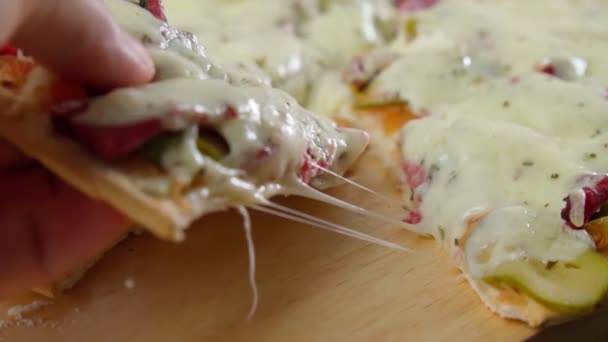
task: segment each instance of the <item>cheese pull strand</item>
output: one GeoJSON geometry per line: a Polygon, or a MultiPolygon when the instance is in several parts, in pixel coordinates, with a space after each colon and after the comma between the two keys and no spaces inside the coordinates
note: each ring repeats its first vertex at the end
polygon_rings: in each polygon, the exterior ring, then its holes
{"type": "Polygon", "coordinates": [[[352,204],[331,196],[301,183],[300,185],[289,189],[291,194],[300,196],[331,205],[371,218],[386,222],[411,231],[416,231],[411,225],[397,219],[386,216],[352,204]]]}
{"type": "Polygon", "coordinates": [[[323,167],[316,164],[312,164],[317,168],[321,170],[325,173],[337,178],[342,181],[357,188],[375,196],[380,199],[387,202],[391,206],[403,207],[402,205],[397,203],[396,200],[391,198],[376,191],[356,182],[337,173],[333,171],[323,167]]]}
{"type": "Polygon", "coordinates": [[[406,247],[371,236],[341,225],[327,221],[299,211],[272,202],[268,202],[264,205],[256,205],[251,207],[251,209],[301,223],[330,231],[347,236],[353,237],[365,241],[393,249],[404,251],[410,251],[406,247]]]}
{"type": "Polygon", "coordinates": [[[251,219],[248,211],[246,207],[242,206],[238,206],[237,209],[241,215],[243,219],[243,225],[248,249],[249,267],[249,279],[250,285],[252,292],[252,303],[249,312],[247,316],[247,320],[250,320],[254,315],[257,309],[259,300],[259,294],[256,282],[256,263],[254,243],[252,235],[252,228],[251,219]]]}

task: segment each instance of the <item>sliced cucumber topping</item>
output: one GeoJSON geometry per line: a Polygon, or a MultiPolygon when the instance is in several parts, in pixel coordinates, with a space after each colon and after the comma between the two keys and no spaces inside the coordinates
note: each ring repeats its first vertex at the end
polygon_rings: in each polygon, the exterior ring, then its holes
{"type": "MultiPolygon", "coordinates": [[[[157,164],[161,163],[163,153],[172,147],[181,143],[184,138],[183,132],[171,132],[169,133],[164,133],[152,139],[138,149],[137,154],[144,159],[157,164]]],[[[210,130],[200,130],[196,139],[196,144],[199,151],[203,154],[215,160],[220,160],[229,153],[229,146],[222,136],[217,132],[210,130]]]]}
{"type": "Polygon", "coordinates": [[[501,285],[507,285],[525,293],[539,302],[558,312],[568,314],[579,314],[591,311],[603,298],[608,288],[608,261],[605,257],[594,251],[586,251],[571,262],[553,262],[545,263],[529,260],[513,260],[501,264],[488,276],[483,280],[499,289],[501,285]]]}
{"type": "Polygon", "coordinates": [[[197,146],[200,152],[206,155],[215,160],[219,160],[226,156],[229,152],[229,147],[226,141],[220,134],[215,131],[209,130],[199,130],[199,136],[197,140],[197,146]]]}

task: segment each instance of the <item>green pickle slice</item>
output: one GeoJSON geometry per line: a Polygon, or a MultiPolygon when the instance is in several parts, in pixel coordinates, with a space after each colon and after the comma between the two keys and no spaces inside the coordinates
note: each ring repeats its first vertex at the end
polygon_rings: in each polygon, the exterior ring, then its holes
{"type": "MultiPolygon", "coordinates": [[[[172,146],[180,144],[184,137],[182,133],[164,133],[152,139],[141,147],[137,152],[139,156],[147,160],[156,164],[161,164],[163,152],[172,146]]],[[[219,134],[211,132],[200,131],[196,142],[198,150],[203,154],[217,161],[221,159],[228,154],[229,150],[227,144],[219,134]]]]}
{"type": "Polygon", "coordinates": [[[594,251],[588,251],[569,262],[555,262],[543,263],[539,261],[527,260],[515,260],[502,263],[488,276],[483,280],[493,286],[508,285],[525,293],[534,299],[557,312],[567,314],[579,314],[592,311],[603,298],[608,288],[608,260],[602,255],[594,251]]]}

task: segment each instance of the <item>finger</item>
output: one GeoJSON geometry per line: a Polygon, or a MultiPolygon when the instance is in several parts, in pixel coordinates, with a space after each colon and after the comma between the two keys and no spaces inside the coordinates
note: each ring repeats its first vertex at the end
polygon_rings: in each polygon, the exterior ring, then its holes
{"type": "MultiPolygon", "coordinates": [[[[0,0],[8,10],[16,11],[16,17],[24,17],[19,26],[14,29],[11,42],[42,63],[61,75],[94,87],[106,89],[122,86],[141,84],[147,82],[153,77],[154,69],[152,61],[141,44],[124,32],[114,21],[101,0],[63,0],[59,1],[37,0],[20,1],[8,0],[0,0]],[[29,6],[9,5],[5,3],[18,3],[27,2],[29,6]]],[[[11,16],[0,7],[3,19],[11,16]]]]}
{"type": "Polygon", "coordinates": [[[129,224],[127,219],[105,204],[90,200],[58,180],[42,169],[37,168],[24,172],[0,176],[0,210],[3,214],[0,218],[0,276],[0,297],[4,297],[56,278],[79,267],[82,263],[92,259],[114,243],[126,232],[129,224]]]}
{"type": "Polygon", "coordinates": [[[0,139],[0,171],[16,168],[26,165],[32,161],[24,155],[21,151],[1,138],[0,139]]]}

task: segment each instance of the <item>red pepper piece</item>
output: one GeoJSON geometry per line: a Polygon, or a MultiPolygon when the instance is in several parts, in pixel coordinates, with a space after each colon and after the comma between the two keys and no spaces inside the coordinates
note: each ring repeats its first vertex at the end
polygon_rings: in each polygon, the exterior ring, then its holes
{"type": "Polygon", "coordinates": [[[394,5],[398,10],[406,12],[410,12],[427,9],[437,4],[440,0],[394,0],[394,5]]]}
{"type": "Polygon", "coordinates": [[[604,177],[592,187],[583,187],[582,189],[584,193],[585,200],[584,207],[584,218],[583,225],[577,226],[570,220],[570,215],[572,208],[572,199],[570,195],[563,199],[567,203],[561,212],[561,216],[569,227],[577,230],[583,228],[585,224],[591,220],[592,215],[599,211],[603,205],[605,205],[608,201],[608,177],[604,177]]]}

